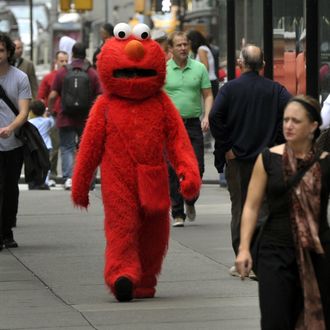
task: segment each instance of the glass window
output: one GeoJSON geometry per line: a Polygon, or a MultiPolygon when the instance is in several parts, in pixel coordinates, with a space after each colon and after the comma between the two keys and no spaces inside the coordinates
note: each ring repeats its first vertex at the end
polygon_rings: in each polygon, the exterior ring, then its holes
{"type": "MultiPolygon", "coordinates": [[[[263,0],[236,0],[235,3],[235,16],[236,44],[236,52],[237,50],[236,58],[239,58],[239,53],[242,47],[243,46],[249,43],[254,44],[262,48],[263,46],[263,0]]],[[[236,76],[239,74],[236,70],[236,76]]]]}
{"type": "Polygon", "coordinates": [[[263,46],[263,0],[236,0],[235,3],[236,19],[235,17],[236,25],[236,46],[237,50],[240,50],[242,45],[249,43],[255,44],[261,47],[263,46]]]}
{"type": "Polygon", "coordinates": [[[274,69],[273,75],[274,79],[285,86],[288,90],[293,95],[306,93],[306,69],[305,52],[304,52],[306,44],[305,15],[304,11],[305,5],[303,0],[277,0],[273,2],[273,71],[274,69]]]}
{"type": "Polygon", "coordinates": [[[329,0],[321,0],[319,3],[319,7],[320,15],[319,13],[320,36],[320,66],[319,77],[320,97],[322,103],[330,93],[330,4],[329,0]]]}
{"type": "MultiPolygon", "coordinates": [[[[33,11],[32,16],[33,14],[33,20],[35,20],[39,21],[43,29],[47,29],[48,27],[49,21],[48,16],[47,7],[43,5],[34,5],[33,7],[33,11]]],[[[13,5],[9,7],[17,18],[22,18],[29,19],[30,17],[30,9],[28,5],[13,5]]]]}

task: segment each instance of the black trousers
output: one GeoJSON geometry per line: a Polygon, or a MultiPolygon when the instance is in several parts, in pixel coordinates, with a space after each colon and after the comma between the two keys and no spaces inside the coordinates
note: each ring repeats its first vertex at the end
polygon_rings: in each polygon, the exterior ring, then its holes
{"type": "MultiPolygon", "coordinates": [[[[184,123],[192,145],[198,162],[201,178],[204,172],[204,148],[203,135],[199,118],[192,118],[190,119],[183,119],[184,123]]],[[[186,217],[184,210],[184,202],[185,202],[189,205],[194,205],[198,198],[198,197],[193,200],[188,201],[184,201],[182,194],[181,196],[180,190],[180,186],[179,181],[175,172],[173,168],[169,164],[169,174],[170,186],[171,208],[172,218],[179,217],[185,219],[186,217]]]]}
{"type": "Polygon", "coordinates": [[[0,239],[7,238],[11,238],[12,234],[12,227],[15,225],[18,208],[19,191],[18,182],[20,177],[23,161],[23,148],[22,147],[7,151],[0,151],[0,239]]]}
{"type": "MultiPolygon", "coordinates": [[[[262,243],[260,247],[258,258],[258,272],[259,300],[261,315],[261,330],[294,330],[297,319],[303,308],[303,296],[299,274],[296,259],[296,253],[294,247],[283,247],[262,243]]],[[[330,330],[330,243],[323,246],[326,255],[319,255],[311,253],[313,263],[320,291],[323,308],[323,312],[326,324],[326,329],[330,330]]]]}

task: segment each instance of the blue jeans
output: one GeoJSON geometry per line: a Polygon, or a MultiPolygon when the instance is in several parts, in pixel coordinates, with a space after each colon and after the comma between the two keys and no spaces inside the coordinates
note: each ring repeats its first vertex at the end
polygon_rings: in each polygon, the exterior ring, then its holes
{"type": "Polygon", "coordinates": [[[62,175],[63,179],[71,178],[72,176],[73,167],[75,154],[77,148],[83,131],[83,127],[75,127],[71,126],[69,127],[65,127],[59,128],[60,148],[61,153],[62,169],[62,175]]]}

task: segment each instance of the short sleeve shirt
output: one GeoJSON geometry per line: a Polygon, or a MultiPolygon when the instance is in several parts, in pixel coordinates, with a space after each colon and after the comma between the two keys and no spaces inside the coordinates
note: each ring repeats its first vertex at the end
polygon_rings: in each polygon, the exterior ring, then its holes
{"type": "MultiPolygon", "coordinates": [[[[0,75],[0,83],[6,92],[8,97],[18,109],[18,101],[22,99],[31,99],[31,90],[28,78],[26,74],[20,70],[10,65],[8,72],[4,75],[0,75]]],[[[0,98],[0,127],[6,127],[15,120],[16,116],[13,112],[4,101],[0,98]]],[[[0,138],[0,151],[7,151],[15,149],[22,146],[22,142],[17,138],[16,138],[15,134],[11,134],[8,138],[0,138]]]]}
{"type": "Polygon", "coordinates": [[[167,63],[167,73],[166,77],[165,90],[179,111],[182,118],[198,118],[202,113],[202,103],[201,105],[202,90],[205,89],[211,88],[211,85],[208,73],[204,64],[190,58],[188,58],[187,65],[182,69],[177,65],[173,59],[170,59],[167,63]]]}

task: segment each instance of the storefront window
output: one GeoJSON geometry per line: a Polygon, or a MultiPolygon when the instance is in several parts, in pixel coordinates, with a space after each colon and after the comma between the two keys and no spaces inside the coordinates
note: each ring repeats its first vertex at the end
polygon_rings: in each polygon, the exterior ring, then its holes
{"type": "Polygon", "coordinates": [[[330,4],[329,0],[321,0],[319,3],[319,11],[320,39],[320,70],[319,74],[320,84],[319,82],[320,90],[320,99],[322,103],[330,93],[330,4]]]}
{"type": "MultiPolygon", "coordinates": [[[[263,47],[263,0],[236,0],[235,3],[235,16],[236,44],[236,58],[238,58],[241,48],[247,44],[254,44],[260,47],[263,47]]],[[[237,67],[236,74],[236,78],[239,71],[237,67]]]]}
{"type": "Polygon", "coordinates": [[[226,66],[227,52],[227,7],[226,0],[219,0],[218,15],[218,23],[217,28],[218,30],[216,34],[215,32],[214,40],[218,41],[220,60],[220,65],[224,67],[226,66]]]}
{"type": "Polygon", "coordinates": [[[277,0],[273,2],[273,56],[273,73],[274,79],[285,86],[292,95],[301,94],[306,94],[306,73],[305,48],[306,44],[305,15],[304,10],[305,6],[303,0],[277,0]]]}
{"type": "Polygon", "coordinates": [[[263,46],[263,0],[235,0],[236,10],[236,44],[237,50],[240,50],[242,46],[248,43],[256,44],[261,47],[263,46]]]}

